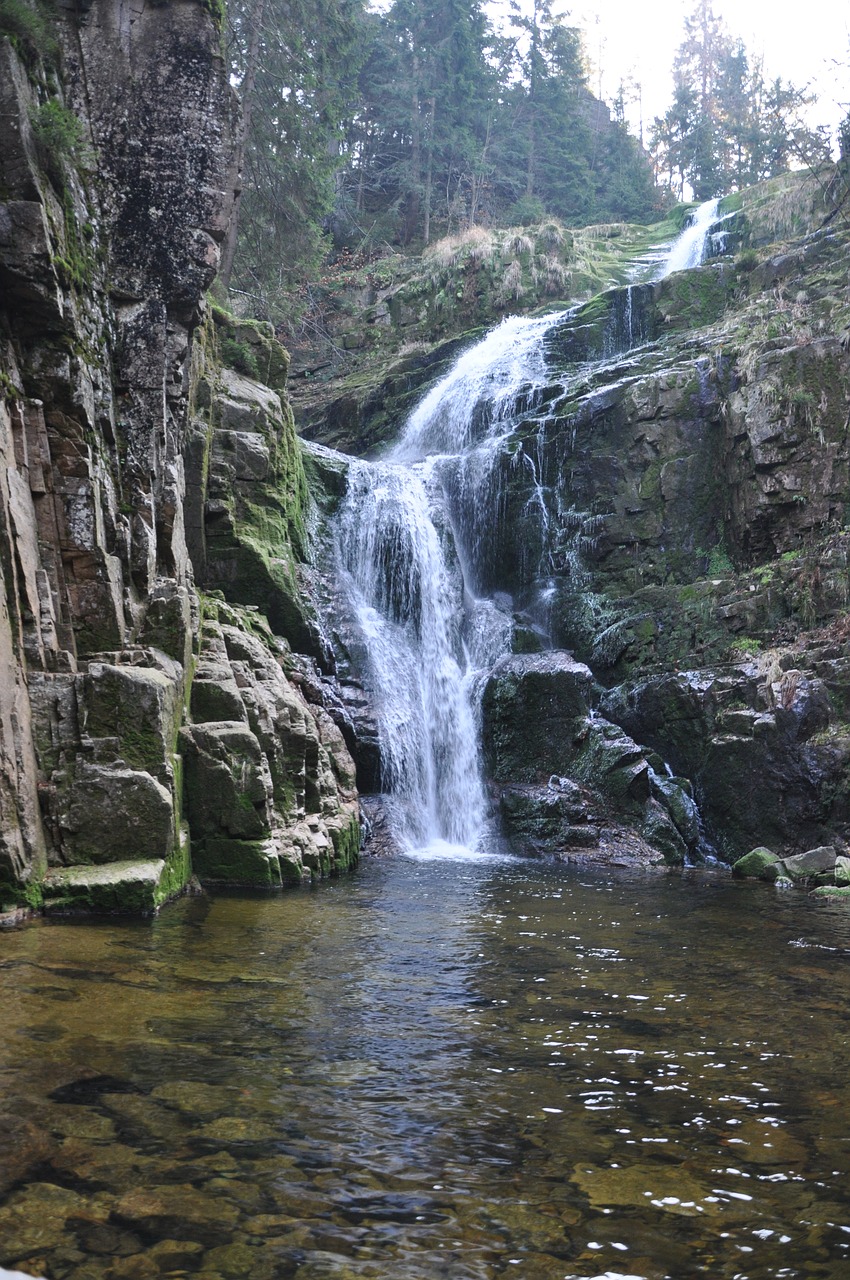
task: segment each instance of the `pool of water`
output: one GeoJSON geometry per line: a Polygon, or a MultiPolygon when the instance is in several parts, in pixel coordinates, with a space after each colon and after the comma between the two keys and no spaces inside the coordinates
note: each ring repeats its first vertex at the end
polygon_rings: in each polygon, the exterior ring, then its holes
{"type": "Polygon", "coordinates": [[[0,935],[0,1265],[59,1280],[143,1280],[169,1276],[398,1280],[561,1280],[565,1277],[723,1278],[850,1276],[850,1113],[846,1095],[850,1025],[850,908],[707,874],[599,872],[505,859],[461,860],[449,849],[433,859],[366,860],[353,878],[280,897],[217,896],[182,899],[149,923],[40,923],[0,935]]]}

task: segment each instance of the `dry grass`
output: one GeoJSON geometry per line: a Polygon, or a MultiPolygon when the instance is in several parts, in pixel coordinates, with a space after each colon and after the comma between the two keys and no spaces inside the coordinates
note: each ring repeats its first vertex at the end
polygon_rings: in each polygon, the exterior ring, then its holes
{"type": "Polygon", "coordinates": [[[608,239],[619,238],[633,229],[627,224],[620,222],[596,224],[583,229],[580,234],[590,240],[608,239]]]}
{"type": "Polygon", "coordinates": [[[572,277],[571,270],[558,258],[552,255],[542,254],[537,257],[538,278],[544,280],[544,292],[552,297],[566,294],[569,289],[572,277]]]}
{"type": "Polygon", "coordinates": [[[755,190],[751,200],[744,199],[744,210],[754,224],[760,241],[792,239],[813,229],[824,208],[824,183],[816,173],[801,170],[786,174],[755,190]]]}
{"type": "Polygon", "coordinates": [[[422,254],[423,260],[433,267],[445,270],[455,265],[465,257],[474,254],[478,260],[491,255],[496,247],[493,233],[479,226],[474,226],[456,235],[446,237],[426,247],[422,254]]]}
{"type": "Polygon", "coordinates": [[[516,231],[510,231],[502,247],[502,252],[518,258],[525,254],[531,255],[534,250],[534,245],[532,239],[526,234],[516,231]]]}
{"type": "Polygon", "coordinates": [[[558,249],[568,243],[567,233],[562,225],[554,219],[541,225],[538,236],[540,243],[548,249],[558,249]]]}
{"type": "Polygon", "coordinates": [[[526,292],[522,283],[522,269],[519,261],[512,261],[505,269],[498,287],[497,295],[500,301],[504,303],[520,300],[526,292]]]}

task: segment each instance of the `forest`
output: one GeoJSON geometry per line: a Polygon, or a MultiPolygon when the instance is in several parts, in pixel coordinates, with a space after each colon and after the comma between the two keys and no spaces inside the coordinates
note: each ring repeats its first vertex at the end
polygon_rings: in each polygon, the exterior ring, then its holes
{"type": "Polygon", "coordinates": [[[640,140],[626,127],[626,97],[635,87],[621,84],[612,104],[603,103],[591,92],[589,63],[579,30],[549,0],[513,1],[497,16],[480,0],[398,0],[380,9],[364,0],[233,0],[227,10],[227,46],[232,82],[241,95],[240,143],[243,159],[243,192],[223,260],[222,286],[239,310],[279,321],[296,316],[306,281],[341,254],[375,256],[392,249],[415,252],[439,238],[473,226],[523,226],[554,217],[569,226],[621,221],[656,222],[675,200],[727,194],[790,169],[816,165],[830,156],[829,132],[806,124],[807,91],[771,73],[726,27],[708,0],[697,0],[683,19],[682,38],[672,70],[672,101],[663,116],[649,122],[640,140]]]}

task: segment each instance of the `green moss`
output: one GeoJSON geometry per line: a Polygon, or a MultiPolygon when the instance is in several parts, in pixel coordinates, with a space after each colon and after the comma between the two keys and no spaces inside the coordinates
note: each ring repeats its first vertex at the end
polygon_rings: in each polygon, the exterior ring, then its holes
{"type": "Polygon", "coordinates": [[[241,343],[228,336],[220,341],[220,355],[225,366],[256,380],[260,379],[260,372],[257,357],[252,348],[246,343],[241,343]]]}
{"type": "Polygon", "coordinates": [[[186,860],[179,854],[166,863],[122,861],[95,867],[71,867],[52,871],[44,882],[44,910],[49,913],[132,915],[136,916],[153,914],[162,903],[179,892],[188,877],[186,860]]]}
{"type": "Polygon", "coordinates": [[[735,272],[725,265],[710,263],[703,267],[674,273],[660,282],[658,306],[664,317],[665,330],[670,331],[688,330],[712,324],[721,317],[734,296],[735,272]]]}
{"type": "Polygon", "coordinates": [[[211,300],[210,307],[211,324],[206,335],[214,360],[268,386],[281,394],[286,390],[289,368],[289,354],[276,337],[272,325],[266,322],[235,317],[216,302],[211,300]]]}
{"type": "Polygon", "coordinates": [[[0,865],[0,910],[7,910],[13,907],[21,907],[36,911],[42,907],[43,895],[41,884],[42,869],[33,869],[35,873],[29,879],[21,880],[16,877],[9,866],[0,865]]]}
{"type": "Polygon", "coordinates": [[[643,473],[640,480],[639,492],[642,499],[649,502],[658,502],[661,498],[661,472],[669,459],[662,457],[652,461],[643,473]]]}
{"type": "Polygon", "coordinates": [[[210,837],[193,844],[192,859],[195,873],[203,883],[272,888],[280,885],[276,859],[270,859],[268,845],[264,840],[253,841],[210,837]]]}
{"type": "Polygon", "coordinates": [[[49,65],[55,64],[59,57],[59,46],[53,30],[47,6],[36,3],[28,3],[24,0],[0,0],[0,36],[7,36],[31,71],[40,60],[49,65]]]}
{"type": "Polygon", "coordinates": [[[362,839],[362,834],[358,818],[354,814],[347,826],[340,830],[334,829],[330,831],[335,855],[334,870],[338,872],[352,869],[356,864],[359,858],[362,839]]]}
{"type": "Polygon", "coordinates": [[[743,209],[743,198],[741,192],[734,192],[723,197],[718,207],[718,212],[719,216],[724,216],[739,211],[743,209]]]}
{"type": "Polygon", "coordinates": [[[732,875],[741,878],[757,878],[767,880],[775,880],[780,868],[779,856],[763,846],[754,849],[733,863],[732,868],[732,875]]]}
{"type": "Polygon", "coordinates": [[[0,399],[4,399],[10,401],[15,401],[22,398],[22,393],[9,375],[4,371],[0,370],[0,399]]]}
{"type": "MultiPolygon", "coordinates": [[[[225,29],[226,19],[226,7],[225,0],[198,0],[200,7],[208,13],[212,17],[216,30],[223,34],[225,29]]],[[[157,3],[165,3],[165,0],[157,0],[157,3]]]]}

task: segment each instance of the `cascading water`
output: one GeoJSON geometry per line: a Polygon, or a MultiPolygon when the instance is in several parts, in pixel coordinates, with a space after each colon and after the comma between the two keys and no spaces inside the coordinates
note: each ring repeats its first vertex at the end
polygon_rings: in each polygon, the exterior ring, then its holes
{"type": "MultiPolygon", "coordinates": [[[[545,478],[547,416],[543,405],[550,383],[544,336],[571,313],[559,312],[537,319],[510,317],[465,353],[411,414],[394,449],[380,462],[351,461],[347,493],[336,521],[336,558],[363,644],[363,677],[372,699],[380,743],[382,781],[394,835],[410,851],[444,844],[473,850],[483,844],[488,810],[477,756],[476,695],[485,673],[512,648],[515,604],[505,583],[522,584],[529,623],[540,629],[554,572],[581,582],[581,543],[593,540],[593,515],[562,509],[557,482],[545,478]]],[[[649,339],[644,293],[653,286],[633,285],[612,298],[600,353],[605,361],[649,339]]],[[[701,206],[669,254],[663,274],[698,265],[719,204],[716,200],[701,206]]]]}
{"type": "Polygon", "coordinates": [[[390,795],[395,836],[410,849],[442,841],[475,849],[484,831],[486,808],[479,767],[473,696],[476,675],[511,649],[511,614],[481,592],[492,547],[489,532],[500,511],[497,463],[520,415],[532,410],[548,377],[540,338],[564,313],[539,319],[509,318],[464,354],[410,416],[398,444],[385,462],[352,462],[347,493],[336,526],[337,555],[366,647],[369,685],[374,696],[380,739],[384,790],[390,795]]]}
{"type": "Polygon", "coordinates": [[[716,198],[705,202],[696,209],[689,224],[682,232],[673,244],[668,255],[657,277],[661,279],[675,272],[699,266],[706,258],[711,228],[716,221],[720,200],[716,198]]]}

